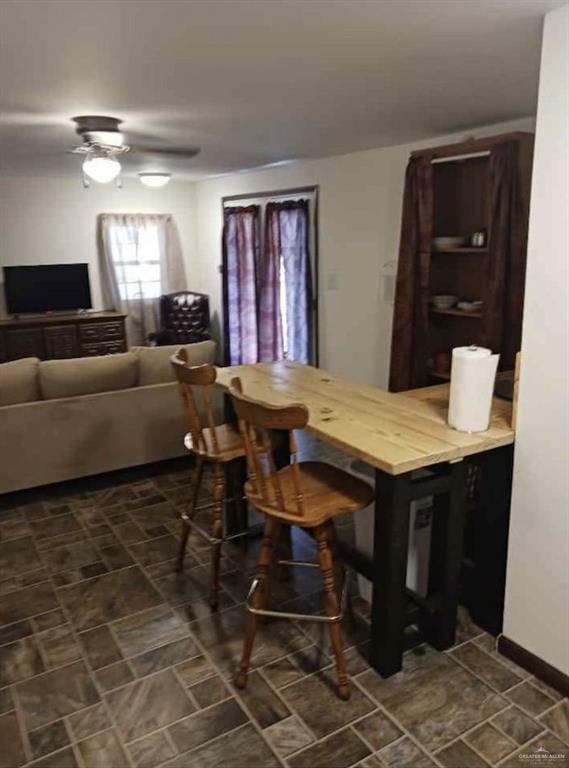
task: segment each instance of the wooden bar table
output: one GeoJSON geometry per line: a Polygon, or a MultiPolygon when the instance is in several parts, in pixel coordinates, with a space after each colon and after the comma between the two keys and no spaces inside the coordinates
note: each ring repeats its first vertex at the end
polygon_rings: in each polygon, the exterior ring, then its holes
{"type": "MultiPolygon", "coordinates": [[[[226,391],[233,377],[240,376],[245,394],[274,405],[301,403],[309,409],[308,430],[320,439],[365,462],[375,470],[376,499],[375,504],[373,558],[350,547],[342,549],[346,561],[372,581],[371,636],[370,664],[385,677],[401,670],[405,629],[410,623],[418,625],[423,637],[438,650],[454,645],[466,509],[466,458],[487,452],[497,466],[510,462],[514,435],[511,425],[511,403],[494,399],[490,427],[486,432],[471,434],[454,431],[446,423],[449,385],[445,384],[402,393],[392,393],[330,374],[323,370],[287,361],[218,368],[217,384],[226,391]],[[406,586],[410,502],[433,495],[433,520],[428,597],[413,596],[415,605],[409,612],[409,591],[406,586]]],[[[501,493],[494,492],[493,502],[509,506],[508,480],[501,493]]]]}

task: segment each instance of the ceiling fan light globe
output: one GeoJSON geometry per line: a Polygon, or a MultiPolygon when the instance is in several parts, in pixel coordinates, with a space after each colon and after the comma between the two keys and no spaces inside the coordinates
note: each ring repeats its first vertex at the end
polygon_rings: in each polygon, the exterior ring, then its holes
{"type": "Polygon", "coordinates": [[[164,187],[171,179],[171,174],[163,173],[139,173],[138,175],[140,180],[145,186],[153,188],[157,188],[164,187]]]}
{"type": "Polygon", "coordinates": [[[121,164],[116,158],[108,156],[98,155],[87,155],[82,167],[84,174],[94,181],[103,184],[112,182],[121,173],[121,164]]]}

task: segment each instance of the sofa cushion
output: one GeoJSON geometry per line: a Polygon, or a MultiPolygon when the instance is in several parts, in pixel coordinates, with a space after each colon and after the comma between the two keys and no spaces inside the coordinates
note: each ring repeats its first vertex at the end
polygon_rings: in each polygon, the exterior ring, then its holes
{"type": "Polygon", "coordinates": [[[189,365],[197,365],[206,363],[213,364],[215,359],[215,342],[209,340],[186,345],[170,345],[151,347],[133,347],[131,351],[135,352],[139,360],[139,375],[138,384],[142,386],[170,382],[176,379],[170,363],[170,357],[174,354],[183,346],[187,351],[189,365]]]}
{"type": "Polygon", "coordinates": [[[45,400],[98,393],[131,388],[136,386],[138,375],[138,356],[131,352],[118,354],[61,360],[42,361],[39,366],[39,376],[42,395],[45,400]]]}
{"type": "Polygon", "coordinates": [[[18,360],[11,362],[0,364],[0,406],[36,401],[41,398],[38,379],[38,372],[39,358],[32,357],[18,360]]]}

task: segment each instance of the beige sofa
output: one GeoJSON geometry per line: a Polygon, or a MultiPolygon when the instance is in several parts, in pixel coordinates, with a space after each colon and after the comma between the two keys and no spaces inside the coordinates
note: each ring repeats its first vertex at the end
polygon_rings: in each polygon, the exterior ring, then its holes
{"type": "MultiPolygon", "coordinates": [[[[168,360],[178,346],[132,348],[128,353],[100,357],[47,361],[29,358],[0,365],[0,493],[4,493],[180,456],[187,453],[182,442],[186,430],[177,388],[168,360]]],[[[214,363],[215,342],[207,341],[186,346],[191,364],[214,363]]]]}

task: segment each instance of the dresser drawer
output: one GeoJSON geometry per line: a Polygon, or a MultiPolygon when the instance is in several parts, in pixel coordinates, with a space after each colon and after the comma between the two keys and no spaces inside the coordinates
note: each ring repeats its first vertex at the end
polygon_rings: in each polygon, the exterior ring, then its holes
{"type": "Polygon", "coordinates": [[[115,339],[122,339],[123,335],[123,323],[120,321],[111,321],[107,322],[87,323],[79,325],[80,335],[82,342],[99,341],[103,341],[115,339]]]}
{"type": "Polygon", "coordinates": [[[81,346],[81,350],[82,356],[94,356],[120,353],[126,351],[126,345],[124,339],[113,341],[107,341],[92,343],[83,343],[81,346]]]}

